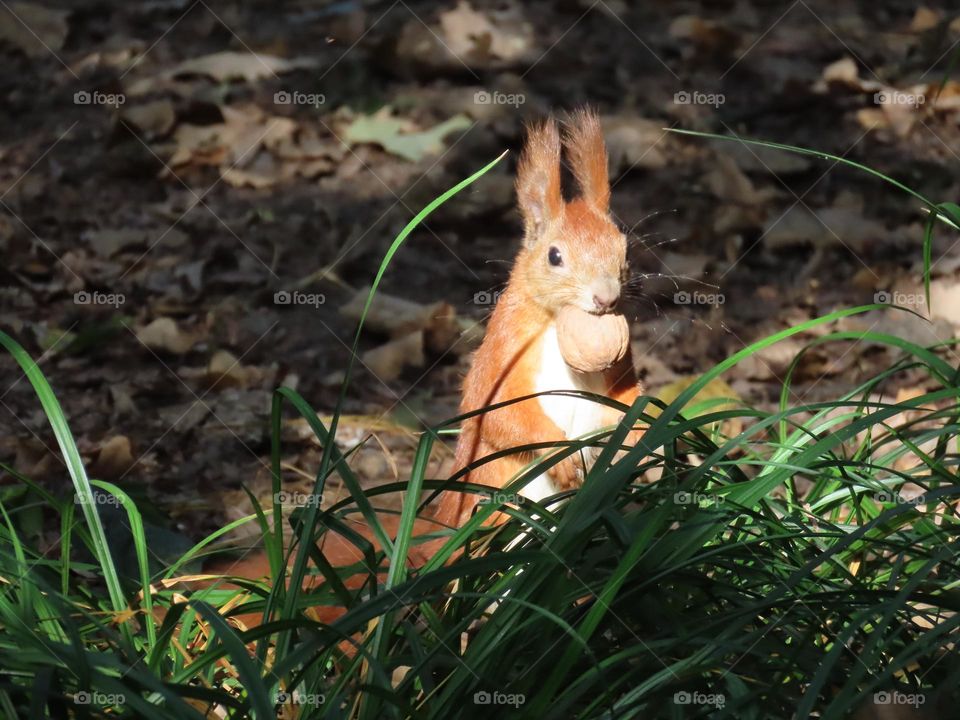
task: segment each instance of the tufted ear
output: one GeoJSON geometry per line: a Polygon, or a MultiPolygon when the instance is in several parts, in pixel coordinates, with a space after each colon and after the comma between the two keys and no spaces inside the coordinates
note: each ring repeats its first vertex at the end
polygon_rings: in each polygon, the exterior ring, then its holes
{"type": "Polygon", "coordinates": [[[565,143],[570,161],[572,171],[580,188],[584,200],[598,211],[605,213],[609,212],[610,189],[607,162],[607,155],[600,120],[595,112],[587,108],[581,108],[573,113],[565,138],[565,143]]]}
{"type": "Polygon", "coordinates": [[[537,242],[545,226],[561,214],[563,207],[560,170],[561,144],[557,125],[553,119],[549,119],[540,124],[530,126],[525,146],[519,162],[516,183],[519,207],[524,221],[525,233],[524,245],[529,247],[537,242]]]}

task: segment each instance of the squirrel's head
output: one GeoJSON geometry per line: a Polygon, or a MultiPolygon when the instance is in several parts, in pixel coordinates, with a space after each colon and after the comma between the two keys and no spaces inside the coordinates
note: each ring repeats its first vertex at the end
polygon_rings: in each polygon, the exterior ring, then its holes
{"type": "Polygon", "coordinates": [[[601,314],[614,310],[620,298],[622,286],[628,276],[626,238],[611,219],[609,208],[610,192],[606,152],[599,120],[595,113],[582,109],[573,114],[563,142],[572,171],[581,194],[569,203],[563,199],[561,187],[561,139],[556,123],[551,119],[530,128],[518,168],[516,187],[525,229],[523,247],[515,271],[522,273],[531,300],[554,314],[567,305],[574,305],[586,311],[601,314]]]}

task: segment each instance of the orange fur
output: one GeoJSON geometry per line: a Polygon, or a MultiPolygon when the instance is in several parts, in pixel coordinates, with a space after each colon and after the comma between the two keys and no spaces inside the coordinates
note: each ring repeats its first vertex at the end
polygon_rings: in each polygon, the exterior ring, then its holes
{"type": "MultiPolygon", "coordinates": [[[[565,204],[559,188],[560,143],[552,121],[533,128],[517,169],[518,200],[525,227],[524,241],[507,285],[489,321],[485,339],[475,355],[463,387],[462,414],[537,392],[537,377],[547,332],[560,309],[569,304],[579,304],[589,311],[591,294],[615,285],[617,294],[626,273],[626,239],[609,217],[609,186],[606,154],[598,117],[585,109],[574,114],[573,124],[566,136],[566,147],[583,196],[565,204]],[[551,247],[558,249],[565,260],[565,268],[555,268],[546,260],[551,247]]],[[[459,471],[495,452],[533,443],[559,443],[569,438],[548,415],[536,397],[466,419],[457,447],[455,468],[459,471]]],[[[503,488],[532,458],[526,453],[518,453],[479,465],[464,476],[466,481],[503,488]]],[[[629,351],[623,361],[602,375],[607,396],[630,405],[640,392],[629,351]]],[[[453,491],[443,493],[435,519],[454,528],[466,521],[476,505],[478,496],[453,491]]],[[[573,454],[550,469],[551,479],[558,489],[577,486],[580,458],[573,454]]],[[[603,416],[613,425],[621,414],[607,411],[603,416]]]]}
{"type": "Polygon", "coordinates": [[[583,108],[574,113],[574,118],[567,136],[567,146],[572,170],[585,200],[603,213],[608,210],[610,191],[608,176],[608,160],[599,119],[596,115],[583,108]]]}

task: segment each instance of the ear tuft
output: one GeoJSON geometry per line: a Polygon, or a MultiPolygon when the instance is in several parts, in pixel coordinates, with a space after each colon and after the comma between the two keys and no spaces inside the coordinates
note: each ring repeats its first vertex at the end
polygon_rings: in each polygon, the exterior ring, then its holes
{"type": "Polygon", "coordinates": [[[583,198],[598,211],[605,213],[609,210],[610,191],[607,155],[599,116],[586,106],[573,112],[566,134],[565,140],[572,171],[580,188],[583,198]]]}
{"type": "Polygon", "coordinates": [[[558,127],[552,118],[528,127],[526,143],[518,165],[516,186],[519,206],[525,225],[525,244],[535,244],[546,225],[561,214],[563,207],[560,167],[561,157],[561,145],[558,127]]]}

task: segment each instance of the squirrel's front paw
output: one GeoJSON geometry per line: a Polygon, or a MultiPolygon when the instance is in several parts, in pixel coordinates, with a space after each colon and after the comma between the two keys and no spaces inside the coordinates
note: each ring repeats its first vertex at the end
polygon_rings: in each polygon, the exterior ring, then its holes
{"type": "Polygon", "coordinates": [[[578,488],[584,483],[585,471],[579,451],[568,456],[550,468],[548,473],[555,486],[558,491],[563,491],[578,488]]]}
{"type": "Polygon", "coordinates": [[[628,433],[625,439],[625,445],[631,448],[640,442],[646,432],[649,428],[647,424],[643,424],[638,427],[636,426],[628,433]]]}

